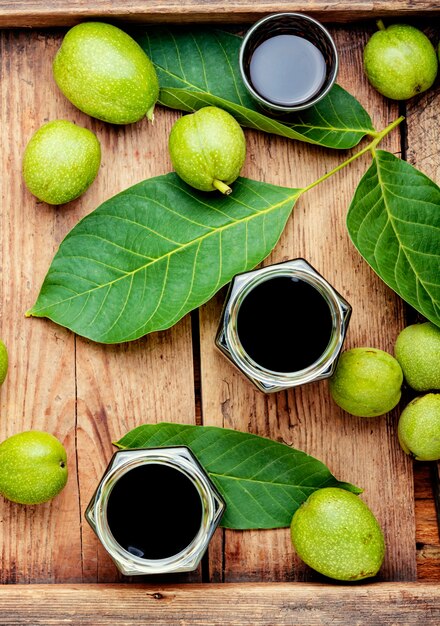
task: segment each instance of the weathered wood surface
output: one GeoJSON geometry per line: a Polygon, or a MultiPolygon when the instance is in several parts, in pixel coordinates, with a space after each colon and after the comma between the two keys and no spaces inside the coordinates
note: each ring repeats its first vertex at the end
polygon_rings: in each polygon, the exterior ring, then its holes
{"type": "Polygon", "coordinates": [[[47,430],[57,435],[67,446],[70,476],[67,487],[53,503],[27,508],[0,501],[2,563],[0,577],[3,582],[113,581],[118,579],[114,565],[98,544],[92,531],[83,518],[83,513],[114,450],[111,443],[137,424],[164,420],[193,423],[195,416],[191,322],[189,316],[167,333],[158,333],[126,345],[108,346],[88,342],[47,321],[26,319],[23,314],[34,302],[53,255],[62,239],[78,220],[111,195],[150,176],[170,171],[166,139],[177,113],[158,114],[155,126],[144,123],[117,128],[94,121],[74,108],[59,92],[52,77],[51,62],[61,40],[61,33],[50,34],[7,31],[2,36],[1,59],[2,197],[1,220],[1,336],[10,350],[10,372],[0,394],[1,408],[0,439],[22,430],[37,429],[47,430]],[[102,164],[97,180],[84,196],[61,209],[39,203],[26,190],[21,178],[21,161],[24,148],[31,135],[42,123],[55,118],[69,119],[96,132],[102,145],[102,164]]]}
{"type": "MultiPolygon", "coordinates": [[[[397,413],[376,420],[362,420],[345,415],[330,402],[325,383],[266,397],[256,391],[212,348],[223,293],[200,311],[201,364],[194,350],[190,316],[172,329],[123,346],[101,346],[77,337],[48,321],[23,318],[24,311],[33,304],[56,247],[73,225],[107,197],[139,180],[171,170],[167,149],[167,135],[178,112],[159,110],[154,127],[145,123],[119,128],[94,121],[73,108],[58,91],[51,76],[51,60],[61,40],[61,32],[3,32],[1,39],[1,193],[0,334],[9,348],[11,363],[7,381],[0,391],[0,439],[23,430],[36,428],[53,432],[67,445],[70,476],[66,489],[50,504],[28,508],[0,501],[1,582],[111,582],[121,579],[84,520],[82,514],[112,453],[111,441],[139,423],[165,420],[194,423],[199,392],[192,361],[201,375],[201,416],[205,423],[229,426],[286,441],[320,457],[340,477],[365,487],[364,497],[381,520],[386,534],[389,553],[380,578],[388,580],[412,580],[416,574],[416,556],[412,467],[398,447],[395,430],[397,413]],[[97,180],[82,198],[59,210],[37,202],[25,189],[19,175],[23,150],[33,131],[46,121],[59,117],[70,119],[97,132],[103,148],[103,163],[97,180]]],[[[374,345],[391,351],[395,336],[404,323],[402,304],[374,275],[350,245],[344,229],[344,215],[355,186],[368,163],[365,158],[302,198],[270,262],[304,254],[355,307],[347,345],[374,345]]],[[[304,580],[314,576],[293,555],[287,530],[272,532],[216,533],[204,577],[206,581],[260,580],[269,581],[304,580]]],[[[342,160],[344,155],[247,131],[249,150],[244,175],[290,186],[309,182],[342,160]]],[[[397,107],[372,92],[360,71],[364,30],[337,30],[336,39],[342,55],[340,82],[361,100],[381,128],[397,116],[397,107]]],[[[419,499],[417,525],[418,554],[419,578],[439,580],[439,545],[431,496],[419,499]]],[[[97,599],[90,587],[56,587],[72,614],[81,610],[81,598],[97,599]]],[[[22,608],[19,588],[0,588],[0,621],[9,596],[22,608]]],[[[385,145],[399,154],[400,136],[397,130],[385,145]]],[[[255,621],[242,623],[271,623],[263,609],[255,609],[255,621]]],[[[20,612],[9,623],[38,623],[20,612]]],[[[260,602],[270,604],[274,588],[270,587],[270,596],[262,596],[260,602]]],[[[50,591],[47,586],[43,595],[51,611],[50,591]]],[[[201,571],[184,579],[201,580],[201,571]]],[[[436,150],[436,137],[431,137],[431,151],[436,150]]],[[[34,587],[30,587],[28,601],[31,606],[34,587]]],[[[292,587],[282,587],[285,591],[292,598],[292,587]]],[[[120,621],[125,609],[118,603],[120,621]]],[[[118,608],[109,600],[114,616],[118,608]]],[[[198,596],[202,609],[205,596],[198,596]]]]}
{"type": "Polygon", "coordinates": [[[49,2],[42,0],[0,0],[0,27],[38,27],[69,26],[85,19],[105,19],[135,22],[224,22],[251,22],[271,13],[283,11],[305,12],[323,21],[330,22],[348,22],[357,19],[373,19],[379,17],[414,16],[427,12],[431,14],[440,12],[440,8],[430,0],[359,0],[355,1],[299,0],[279,0],[275,2],[252,2],[248,0],[176,0],[150,0],[146,3],[139,0],[94,0],[87,2],[80,0],[53,0],[49,2]]]}
{"type": "Polygon", "coordinates": [[[280,583],[276,584],[237,584],[165,586],[111,585],[48,586],[42,585],[0,587],[0,626],[19,626],[29,623],[33,626],[63,625],[70,626],[128,626],[134,624],[147,624],[159,626],[265,626],[272,624],[279,626],[368,626],[416,626],[437,626],[440,622],[440,586],[415,583],[380,583],[373,585],[340,586],[280,583]]]}
{"type": "Polygon", "coordinates": [[[433,480],[434,498],[437,516],[438,526],[440,530],[440,461],[436,461],[438,462],[434,464],[432,472],[433,476],[433,480]]]}
{"type": "Polygon", "coordinates": [[[438,513],[433,495],[434,490],[438,490],[433,473],[437,468],[437,464],[429,463],[415,463],[414,469],[415,487],[416,538],[417,558],[417,579],[420,580],[440,581],[440,542],[438,522],[438,513]]]}
{"type": "MultiPolygon", "coordinates": [[[[224,293],[201,309],[202,414],[204,423],[251,431],[295,446],[323,460],[340,479],[354,482],[365,489],[363,497],[380,520],[386,534],[387,554],[380,578],[391,580],[410,580],[415,578],[412,464],[399,448],[396,432],[396,411],[386,417],[368,420],[347,415],[331,401],[326,380],[274,395],[265,395],[254,389],[242,375],[215,350],[213,343],[224,293]]],[[[354,306],[346,346],[372,346],[392,352],[397,334],[404,325],[403,308],[397,296],[385,286],[361,258],[350,242],[345,227],[345,216],[356,186],[369,163],[369,157],[365,157],[306,194],[299,201],[278,244],[266,263],[301,257],[306,258],[354,306]]],[[[226,531],[211,550],[211,574],[214,581],[265,580],[306,580],[317,577],[294,558],[290,545],[289,534],[283,530],[260,533],[226,531]]],[[[246,173],[251,177],[286,186],[303,187],[343,160],[344,155],[254,132],[248,132],[248,155],[246,173]]],[[[383,128],[399,115],[397,105],[379,96],[368,84],[362,72],[352,69],[362,67],[361,55],[366,37],[364,30],[335,30],[337,48],[342,54],[338,82],[357,96],[372,116],[376,128],[383,128]]],[[[400,133],[395,131],[383,145],[393,153],[400,153],[400,133]]]]}
{"type": "MultiPolygon", "coordinates": [[[[430,90],[410,100],[402,107],[402,111],[406,116],[405,157],[408,161],[435,181],[440,185],[440,152],[438,148],[438,140],[436,132],[436,118],[435,113],[440,104],[440,89],[438,82],[430,90]]],[[[417,524],[418,560],[418,576],[440,580],[440,550],[439,531],[435,524],[435,519],[440,525],[440,463],[422,464],[416,463],[416,493],[424,497],[416,498],[417,524]],[[424,490],[420,480],[425,473],[424,490]]],[[[426,31],[434,45],[438,46],[439,38],[439,31],[432,23],[426,31]]],[[[416,316],[411,322],[419,320],[416,316]]]]}

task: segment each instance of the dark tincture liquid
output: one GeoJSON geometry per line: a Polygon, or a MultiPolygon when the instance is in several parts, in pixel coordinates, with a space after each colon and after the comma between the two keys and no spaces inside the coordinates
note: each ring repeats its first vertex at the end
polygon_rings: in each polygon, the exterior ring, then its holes
{"type": "Polygon", "coordinates": [[[325,299],[313,286],[303,280],[287,277],[276,277],[261,283],[251,290],[242,303],[238,311],[237,324],[238,337],[246,353],[257,363],[264,368],[277,372],[293,372],[301,370],[313,364],[323,353],[328,345],[332,332],[332,317],[330,309],[325,299]]]}
{"type": "Polygon", "coordinates": [[[127,551],[136,556],[147,559],[163,559],[177,554],[189,545],[199,531],[202,521],[202,505],[200,497],[193,483],[186,476],[176,469],[157,463],[150,463],[135,468],[129,471],[120,478],[111,491],[107,507],[107,518],[110,530],[117,542],[127,551]]]}
{"type": "Polygon", "coordinates": [[[285,34],[275,36],[265,41],[257,47],[252,55],[249,68],[250,80],[255,90],[265,99],[275,104],[286,106],[300,104],[306,102],[318,93],[324,83],[326,76],[326,65],[324,57],[320,50],[308,40],[298,36],[285,34]]]}

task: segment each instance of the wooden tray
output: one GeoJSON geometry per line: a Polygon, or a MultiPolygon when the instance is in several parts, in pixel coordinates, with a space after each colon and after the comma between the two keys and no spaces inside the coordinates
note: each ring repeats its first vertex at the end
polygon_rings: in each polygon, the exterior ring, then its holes
{"type": "MultiPolygon", "coordinates": [[[[331,402],[325,381],[269,397],[257,392],[214,348],[213,341],[225,291],[171,329],[126,345],[106,346],[91,343],[46,320],[24,319],[24,311],[32,305],[57,246],[77,221],[111,195],[143,179],[171,170],[166,139],[179,112],[158,109],[154,126],[146,122],[115,128],[81,114],[61,95],[51,76],[51,62],[65,30],[46,30],[4,30],[1,35],[1,232],[0,335],[8,346],[11,364],[8,377],[0,392],[0,439],[26,429],[41,429],[55,433],[68,450],[70,478],[66,489],[52,503],[28,508],[0,501],[2,567],[0,582],[21,584],[0,586],[0,624],[156,624],[438,624],[440,620],[440,548],[432,488],[439,470],[427,464],[413,465],[398,446],[396,428],[397,411],[372,421],[347,416],[331,402]],[[322,459],[338,477],[365,487],[364,497],[379,519],[386,535],[387,557],[376,583],[364,585],[331,585],[300,563],[290,545],[288,530],[251,532],[217,531],[201,569],[187,576],[124,582],[84,520],[83,513],[113,451],[111,442],[138,424],[164,420],[230,427],[259,434],[296,446],[322,459]],[[98,179],[83,197],[58,210],[36,201],[25,189],[20,176],[22,152],[32,133],[45,121],[65,117],[96,132],[102,144],[103,160],[98,179]]],[[[344,225],[348,204],[368,162],[366,157],[302,197],[268,263],[304,255],[354,306],[346,347],[368,344],[391,352],[398,331],[414,318],[397,296],[376,277],[350,244],[344,225]]],[[[65,26],[84,18],[101,17],[150,21],[249,21],[275,9],[306,10],[330,21],[407,13],[415,17],[434,6],[428,2],[414,2],[335,3],[335,12],[324,1],[264,4],[236,2],[149,2],[147,10],[143,3],[80,2],[0,2],[0,26],[65,26]]],[[[338,82],[354,94],[372,115],[376,128],[383,128],[403,111],[407,123],[385,140],[383,147],[407,159],[439,182],[440,176],[437,118],[440,89],[434,89],[401,107],[376,94],[362,75],[362,51],[374,23],[331,28],[342,58],[338,82]]],[[[244,175],[269,182],[295,186],[307,184],[345,158],[343,154],[247,130],[248,152],[244,175]]]]}

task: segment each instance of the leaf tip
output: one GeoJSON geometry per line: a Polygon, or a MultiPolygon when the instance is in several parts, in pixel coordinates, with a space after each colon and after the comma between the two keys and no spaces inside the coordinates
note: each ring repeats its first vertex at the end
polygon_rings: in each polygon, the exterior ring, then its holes
{"type": "Polygon", "coordinates": [[[358,495],[364,492],[364,489],[350,483],[346,482],[340,482],[340,486],[341,488],[346,490],[357,495],[358,495]]]}

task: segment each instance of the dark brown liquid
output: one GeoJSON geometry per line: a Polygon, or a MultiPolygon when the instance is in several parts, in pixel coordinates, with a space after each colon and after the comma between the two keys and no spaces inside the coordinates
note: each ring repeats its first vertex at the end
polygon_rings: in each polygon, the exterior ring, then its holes
{"type": "Polygon", "coordinates": [[[239,339],[246,353],[258,364],[266,369],[278,372],[295,372],[306,368],[314,363],[323,353],[327,347],[332,333],[332,316],[328,303],[320,293],[308,282],[295,278],[281,276],[269,279],[253,288],[243,301],[239,309],[237,319],[237,330],[239,339]]]}
{"type": "Polygon", "coordinates": [[[127,551],[136,556],[147,559],[163,559],[177,554],[189,545],[199,531],[202,521],[202,504],[199,494],[191,480],[178,470],[159,463],[149,463],[130,470],[120,478],[111,491],[107,507],[107,518],[110,530],[115,540],[127,551]]]}
{"type": "Polygon", "coordinates": [[[320,91],[326,77],[326,63],[323,55],[319,49],[307,39],[294,35],[285,34],[275,36],[266,40],[257,47],[252,55],[249,68],[250,80],[255,90],[265,99],[272,103],[284,106],[291,106],[307,102],[320,91]]]}

